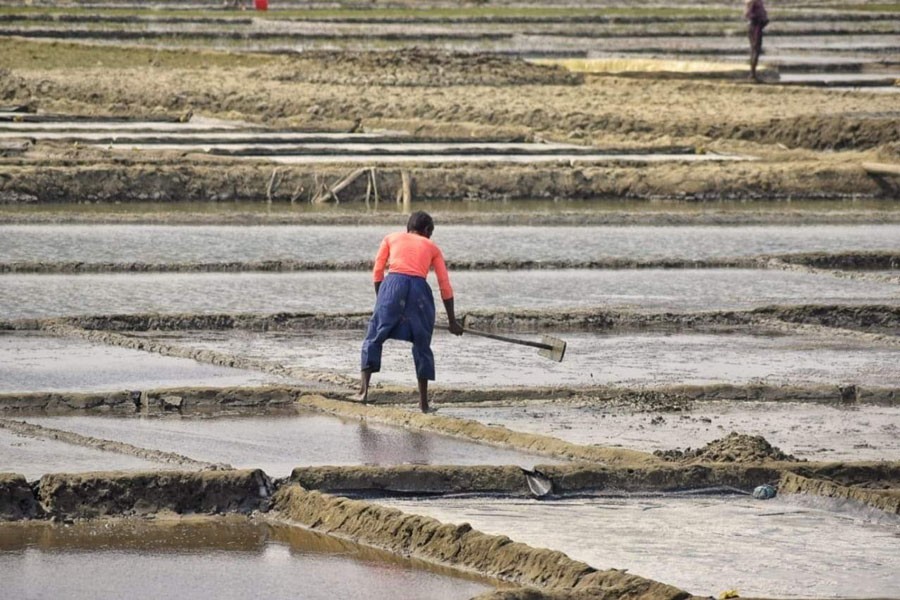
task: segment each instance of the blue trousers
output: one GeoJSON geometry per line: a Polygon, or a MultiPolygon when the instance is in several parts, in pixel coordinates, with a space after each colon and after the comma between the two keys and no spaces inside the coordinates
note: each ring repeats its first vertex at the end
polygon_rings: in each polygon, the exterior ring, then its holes
{"type": "Polygon", "coordinates": [[[380,372],[383,344],[389,338],[413,343],[412,351],[417,379],[435,380],[435,367],[434,358],[430,345],[433,333],[436,313],[432,290],[424,278],[400,274],[389,273],[381,284],[374,309],[361,350],[361,369],[373,372],[380,372]]]}

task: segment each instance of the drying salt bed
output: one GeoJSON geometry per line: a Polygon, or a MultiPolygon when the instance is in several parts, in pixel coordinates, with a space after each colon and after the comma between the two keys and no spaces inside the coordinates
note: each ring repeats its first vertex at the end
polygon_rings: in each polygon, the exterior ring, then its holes
{"type": "Polygon", "coordinates": [[[604,497],[551,500],[502,499],[496,498],[380,499],[376,502],[450,523],[466,523],[485,533],[510,536],[514,541],[561,551],[596,568],[618,568],[676,586],[699,596],[717,596],[726,589],[737,589],[742,596],[784,598],[900,598],[900,555],[897,551],[900,519],[878,510],[839,505],[831,500],[788,496],[762,502],[743,496],[666,495],[638,497],[604,497]]]}
{"type": "Polygon", "coordinates": [[[5,598],[129,599],[183,598],[214,599],[281,598],[395,600],[427,598],[465,600],[493,588],[490,583],[444,569],[294,527],[265,524],[239,518],[178,521],[127,520],[84,522],[68,525],[41,523],[0,523],[0,570],[5,598]]]}
{"type": "Polygon", "coordinates": [[[272,383],[286,383],[287,379],[257,372],[209,365],[187,359],[167,357],[140,351],[91,343],[85,341],[32,334],[0,334],[0,392],[73,391],[105,391],[160,388],[182,386],[200,387],[209,386],[254,386],[272,383]]]}
{"type": "Polygon", "coordinates": [[[510,406],[481,404],[464,406],[449,404],[441,406],[441,414],[503,426],[518,431],[547,435],[577,444],[622,447],[650,452],[660,450],[698,448],[733,431],[751,435],[760,435],[773,445],[798,458],[819,461],[900,460],[900,406],[882,406],[862,405],[846,407],[807,402],[697,401],[683,404],[649,406],[600,405],[584,402],[534,400],[510,406]]]}
{"type": "MultiPolygon", "coordinates": [[[[579,387],[605,385],[638,388],[680,384],[697,385],[718,383],[783,385],[850,384],[873,387],[900,387],[900,346],[880,346],[867,339],[861,341],[832,337],[826,334],[777,336],[654,332],[606,335],[568,332],[553,334],[567,341],[565,360],[559,364],[541,357],[534,350],[473,336],[456,337],[439,330],[433,340],[439,385],[458,388],[493,388],[513,385],[579,387]]],[[[204,332],[149,334],[167,342],[197,348],[212,349],[233,355],[315,370],[349,374],[357,372],[363,331],[260,333],[242,331],[204,332]]],[[[410,384],[412,374],[411,344],[390,340],[385,344],[382,370],[373,381],[410,384]]],[[[518,338],[539,341],[541,336],[516,334],[518,338]]]]}
{"type": "Polygon", "coordinates": [[[173,415],[153,417],[113,417],[101,416],[27,417],[23,419],[29,423],[72,432],[87,436],[131,444],[139,447],[177,453],[201,461],[228,464],[237,468],[260,468],[273,477],[285,477],[296,467],[306,466],[343,465],[453,464],[458,465],[507,464],[525,467],[556,462],[552,459],[425,432],[334,417],[312,412],[301,412],[294,416],[238,417],[204,418],[173,415]]]}
{"type": "MultiPolygon", "coordinates": [[[[76,445],[49,439],[37,439],[19,435],[0,428],[0,470],[20,474],[30,481],[35,480],[48,473],[67,473],[93,471],[108,471],[113,470],[142,471],[171,469],[172,465],[76,445]]],[[[182,465],[180,469],[189,471],[189,467],[182,465]]]]}
{"type": "MultiPolygon", "coordinates": [[[[891,283],[845,279],[807,273],[743,269],[623,270],[568,270],[455,272],[451,275],[459,312],[477,309],[556,309],[595,307],[655,310],[719,310],[744,309],[776,304],[897,304],[900,300],[900,288],[891,283]]],[[[364,312],[372,309],[374,295],[369,272],[303,272],[295,273],[237,273],[37,275],[0,275],[0,314],[9,319],[102,314],[167,313],[247,313],[308,312],[364,312]]]]}
{"type": "MultiPolygon", "coordinates": [[[[640,260],[669,258],[691,260],[804,252],[834,252],[900,249],[900,224],[872,225],[760,226],[631,226],[537,227],[515,226],[444,226],[439,223],[434,238],[450,261],[548,260],[573,261],[613,258],[640,260]]],[[[383,236],[403,228],[401,215],[396,226],[252,226],[74,225],[0,225],[0,262],[30,261],[35,262],[76,261],[92,263],[113,262],[171,263],[253,261],[288,259],[319,262],[338,261],[371,261],[383,236]]]]}

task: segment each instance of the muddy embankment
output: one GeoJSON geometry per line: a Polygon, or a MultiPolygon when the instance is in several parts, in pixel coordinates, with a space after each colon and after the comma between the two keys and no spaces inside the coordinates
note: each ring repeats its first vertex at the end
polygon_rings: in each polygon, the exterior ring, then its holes
{"type": "MultiPolygon", "coordinates": [[[[552,199],[563,200],[600,200],[607,199],[709,201],[745,200],[840,200],[854,198],[895,198],[894,191],[879,185],[858,163],[830,164],[803,162],[775,166],[752,162],[717,164],[673,161],[665,165],[632,165],[627,160],[607,166],[589,166],[568,164],[511,166],[500,163],[459,166],[408,167],[413,201],[518,200],[552,199]]],[[[357,167],[299,166],[277,166],[259,162],[213,161],[199,155],[200,161],[183,160],[178,165],[152,164],[114,165],[105,162],[61,161],[46,165],[8,164],[0,181],[0,204],[151,202],[195,202],[270,201],[280,203],[307,202],[324,183],[331,187],[354,171],[357,167]],[[271,188],[274,175],[279,184],[271,188]]],[[[402,190],[400,169],[377,168],[377,186],[383,202],[393,203],[402,190]]],[[[362,177],[339,193],[341,202],[365,203],[368,179],[362,177]]]]}
{"type": "MultiPolygon", "coordinates": [[[[474,328],[515,332],[570,331],[597,332],[621,332],[675,329],[709,331],[748,328],[765,331],[781,331],[784,326],[774,327],[773,323],[781,321],[791,324],[809,324],[876,334],[900,331],[900,305],[868,305],[812,304],[789,306],[770,306],[746,310],[679,312],[649,312],[611,309],[545,310],[475,310],[467,313],[467,322],[474,328]]],[[[371,313],[285,313],[263,314],[244,313],[228,314],[160,314],[139,314],[77,316],[40,319],[0,320],[0,331],[33,331],[42,330],[61,335],[81,335],[77,330],[125,334],[130,333],[203,330],[291,331],[364,329],[371,313]]],[[[132,338],[127,344],[146,343],[139,338],[132,338]]],[[[119,338],[111,339],[108,343],[117,343],[119,338]]]]}
{"type": "MultiPolygon", "coordinates": [[[[711,259],[647,259],[605,258],[589,260],[523,260],[447,261],[447,267],[454,271],[507,270],[611,269],[688,269],[759,268],[792,269],[807,267],[810,271],[819,270],[842,271],[841,276],[864,278],[875,277],[858,273],[867,270],[900,270],[900,254],[892,251],[817,253],[711,259]]],[[[66,274],[101,273],[204,273],[339,271],[369,271],[373,267],[370,260],[344,261],[310,261],[286,259],[252,261],[160,263],[127,262],[41,261],[37,262],[23,261],[0,263],[0,273],[66,274]]],[[[894,276],[878,276],[879,280],[885,278],[893,280],[894,276]]]]}

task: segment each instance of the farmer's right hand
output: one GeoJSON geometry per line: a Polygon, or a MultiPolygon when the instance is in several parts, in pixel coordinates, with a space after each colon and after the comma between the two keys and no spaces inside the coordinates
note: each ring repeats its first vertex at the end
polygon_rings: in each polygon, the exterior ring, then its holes
{"type": "Polygon", "coordinates": [[[453,334],[458,336],[463,334],[464,330],[462,326],[458,321],[454,319],[454,320],[450,321],[449,326],[449,331],[453,334]]]}

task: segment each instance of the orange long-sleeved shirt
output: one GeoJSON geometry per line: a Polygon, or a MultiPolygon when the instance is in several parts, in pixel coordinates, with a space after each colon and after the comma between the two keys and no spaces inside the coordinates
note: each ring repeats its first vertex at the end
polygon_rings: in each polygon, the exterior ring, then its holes
{"type": "Polygon", "coordinates": [[[414,233],[398,232],[386,236],[382,241],[375,259],[373,274],[374,282],[384,281],[385,271],[389,266],[390,272],[426,278],[432,266],[437,277],[442,300],[453,298],[453,292],[443,255],[439,247],[428,238],[414,233]]]}

